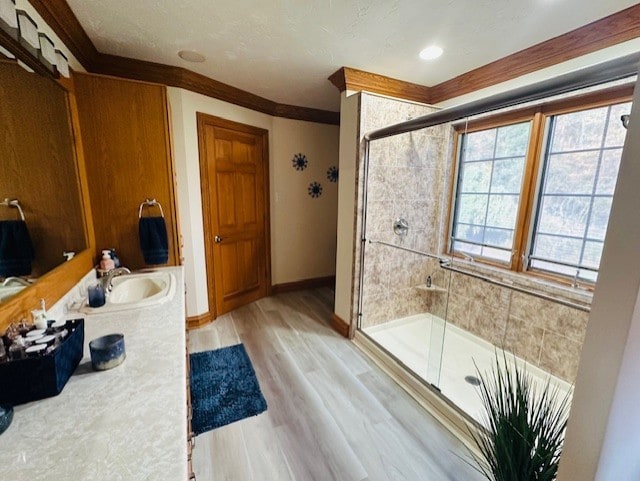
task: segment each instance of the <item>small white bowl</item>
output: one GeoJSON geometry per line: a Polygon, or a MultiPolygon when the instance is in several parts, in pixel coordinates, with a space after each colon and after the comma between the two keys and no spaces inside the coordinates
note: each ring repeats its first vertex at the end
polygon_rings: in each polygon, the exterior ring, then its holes
{"type": "Polygon", "coordinates": [[[27,331],[26,338],[35,337],[43,336],[46,330],[47,329],[35,329],[28,332],[27,331]]]}
{"type": "Polygon", "coordinates": [[[53,335],[48,335],[34,341],[37,344],[46,344],[52,341],[57,337],[53,335]]]}

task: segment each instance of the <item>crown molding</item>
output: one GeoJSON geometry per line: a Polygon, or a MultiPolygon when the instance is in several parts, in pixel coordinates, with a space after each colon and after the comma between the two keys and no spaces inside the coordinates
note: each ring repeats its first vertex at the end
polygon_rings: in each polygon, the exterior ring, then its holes
{"type": "Polygon", "coordinates": [[[640,3],[626,9],[556,37],[535,45],[431,87],[431,101],[435,104],[537,71],[635,38],[640,37],[640,3]]]}
{"type": "Polygon", "coordinates": [[[423,103],[431,103],[430,94],[430,88],[425,86],[412,83],[377,74],[348,67],[342,67],[328,78],[341,92],[347,90],[359,91],[364,90],[385,95],[423,103]]]}
{"type": "Polygon", "coordinates": [[[363,90],[424,103],[435,104],[506,81],[511,80],[520,76],[630,40],[640,37],[640,3],[574,30],[528,48],[470,71],[431,87],[419,85],[347,67],[342,67],[328,78],[341,92],[345,90],[363,90]]]}
{"type": "Polygon", "coordinates": [[[339,125],[339,112],[281,104],[223,83],[184,68],[101,53],[97,49],[65,0],[29,0],[32,5],[88,72],[158,83],[192,91],[243,107],[270,115],[287,118],[335,125],[339,125]]]}
{"type": "MultiPolygon", "coordinates": [[[[431,87],[426,86],[348,67],[343,67],[330,76],[329,80],[340,90],[363,90],[422,103],[435,104],[515,78],[640,36],[640,3],[562,35],[535,45],[431,87]]],[[[278,117],[339,125],[339,113],[324,110],[281,104],[245,91],[183,68],[100,53],[95,47],[65,0],[29,0],[32,5],[88,71],[127,78],[160,83],[193,91],[237,105],[278,117]]]]}

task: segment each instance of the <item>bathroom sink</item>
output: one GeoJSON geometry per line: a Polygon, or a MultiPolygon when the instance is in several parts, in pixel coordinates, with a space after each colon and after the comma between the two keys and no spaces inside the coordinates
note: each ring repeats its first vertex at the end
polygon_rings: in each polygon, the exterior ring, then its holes
{"type": "Polygon", "coordinates": [[[162,303],[173,297],[176,287],[176,283],[174,275],[168,272],[158,271],[122,275],[114,278],[112,283],[113,287],[111,292],[107,296],[105,306],[94,308],[85,305],[81,310],[86,313],[110,312],[154,306],[162,303]]]}
{"type": "Polygon", "coordinates": [[[113,280],[113,288],[109,298],[110,302],[116,304],[120,304],[135,303],[155,299],[162,296],[164,292],[168,289],[170,281],[167,276],[137,276],[124,276],[118,277],[113,280]]]}

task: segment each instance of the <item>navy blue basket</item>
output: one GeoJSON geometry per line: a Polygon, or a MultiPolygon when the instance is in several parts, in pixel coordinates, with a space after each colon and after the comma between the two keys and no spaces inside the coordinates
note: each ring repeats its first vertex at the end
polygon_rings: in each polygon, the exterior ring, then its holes
{"type": "Polygon", "coordinates": [[[57,395],[61,392],[83,357],[84,337],[84,319],[79,319],[72,322],[75,328],[59,347],[50,353],[36,358],[30,358],[7,362],[0,364],[0,404],[13,406],[57,395]]]}

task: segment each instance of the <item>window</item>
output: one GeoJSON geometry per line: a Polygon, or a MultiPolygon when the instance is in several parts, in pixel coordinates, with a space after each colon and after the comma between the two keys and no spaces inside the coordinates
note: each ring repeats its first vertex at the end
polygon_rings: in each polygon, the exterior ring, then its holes
{"type": "Polygon", "coordinates": [[[601,92],[524,111],[507,114],[509,118],[490,118],[475,124],[458,126],[457,179],[452,209],[451,252],[521,271],[532,271],[571,279],[575,282],[596,280],[626,132],[619,117],[630,112],[630,87],[622,87],[606,93],[601,92]]]}
{"type": "Polygon", "coordinates": [[[453,236],[453,250],[509,263],[512,254],[520,194],[530,133],[530,121],[475,132],[463,135],[459,167],[459,177],[453,236]]]}

